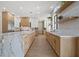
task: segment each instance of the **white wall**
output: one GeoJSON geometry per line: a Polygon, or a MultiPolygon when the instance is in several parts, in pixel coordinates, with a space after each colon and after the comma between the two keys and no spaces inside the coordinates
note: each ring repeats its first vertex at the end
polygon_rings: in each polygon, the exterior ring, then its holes
{"type": "Polygon", "coordinates": [[[14,26],[15,28],[19,28],[20,26],[20,18],[19,17],[15,17],[14,20],[14,26]]]}
{"type": "Polygon", "coordinates": [[[33,28],[38,27],[38,19],[36,18],[31,18],[30,23],[31,21],[31,27],[33,28]]]}
{"type": "MultiPolygon", "coordinates": [[[[63,31],[65,30],[75,32],[79,32],[79,19],[77,19],[63,23],[60,24],[59,29],[63,31]]],[[[74,2],[73,4],[63,11],[60,15],[67,16],[79,16],[79,2],[74,2]]]]}

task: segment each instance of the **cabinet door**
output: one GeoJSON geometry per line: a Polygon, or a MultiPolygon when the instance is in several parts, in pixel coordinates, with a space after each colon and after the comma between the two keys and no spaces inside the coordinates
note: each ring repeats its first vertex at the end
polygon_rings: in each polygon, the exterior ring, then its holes
{"type": "Polygon", "coordinates": [[[55,41],[56,39],[55,44],[55,49],[57,54],[60,55],[60,38],[56,36],[55,41]]]}
{"type": "Polygon", "coordinates": [[[27,37],[25,37],[23,43],[24,41],[24,56],[26,54],[29,48],[29,37],[25,36],[27,37]]]}
{"type": "Polygon", "coordinates": [[[50,36],[51,40],[50,39],[51,43],[51,44],[53,48],[58,55],[60,54],[60,38],[58,36],[52,35],[50,36]]]}
{"type": "Polygon", "coordinates": [[[48,32],[47,35],[47,39],[51,38],[48,36],[50,36],[48,32]]]}
{"type": "Polygon", "coordinates": [[[54,42],[55,44],[55,39],[53,35],[51,33],[49,37],[50,37],[50,43],[53,49],[55,49],[55,45],[54,42]]]}
{"type": "Polygon", "coordinates": [[[47,35],[48,38],[47,38],[51,46],[51,36],[48,32],[47,35]]]}
{"type": "Polygon", "coordinates": [[[76,38],[77,42],[77,53],[76,51],[78,58],[79,56],[79,37],[76,38]]]}
{"type": "Polygon", "coordinates": [[[55,51],[56,47],[56,39],[54,37],[52,41],[53,48],[55,51]]]}
{"type": "Polygon", "coordinates": [[[8,16],[9,18],[8,12],[4,11],[6,12],[2,12],[2,30],[3,34],[4,32],[8,32],[8,16]]]}
{"type": "Polygon", "coordinates": [[[54,43],[54,39],[53,35],[50,34],[50,43],[53,48],[54,46],[54,44],[53,41],[54,43]]]}

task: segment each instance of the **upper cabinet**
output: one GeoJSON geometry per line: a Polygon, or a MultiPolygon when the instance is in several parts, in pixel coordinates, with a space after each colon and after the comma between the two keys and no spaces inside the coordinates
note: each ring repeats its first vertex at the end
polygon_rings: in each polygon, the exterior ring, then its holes
{"type": "Polygon", "coordinates": [[[5,32],[12,31],[14,27],[14,15],[7,11],[3,11],[2,14],[2,32],[4,33],[5,32]]]}
{"type": "Polygon", "coordinates": [[[29,21],[30,18],[28,17],[21,17],[21,21],[20,25],[24,27],[29,27],[30,24],[29,21]]]}

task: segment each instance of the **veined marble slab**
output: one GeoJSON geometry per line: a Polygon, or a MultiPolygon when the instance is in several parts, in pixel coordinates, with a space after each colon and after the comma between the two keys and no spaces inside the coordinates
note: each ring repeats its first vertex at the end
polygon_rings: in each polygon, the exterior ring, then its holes
{"type": "Polygon", "coordinates": [[[24,36],[28,36],[32,33],[36,31],[21,31],[19,32],[14,32],[2,33],[0,36],[0,56],[5,57],[24,57],[23,44],[23,36],[26,35],[24,36]]]}
{"type": "Polygon", "coordinates": [[[54,32],[52,32],[46,31],[48,32],[55,35],[62,37],[79,37],[79,32],[66,30],[58,30],[54,32]]]}
{"type": "Polygon", "coordinates": [[[2,34],[0,34],[0,56],[2,56],[2,34]]]}
{"type": "Polygon", "coordinates": [[[5,57],[23,57],[23,53],[22,50],[23,52],[22,45],[21,40],[22,40],[20,32],[11,32],[7,33],[3,33],[3,37],[2,42],[3,40],[2,45],[2,56],[5,57]]]}

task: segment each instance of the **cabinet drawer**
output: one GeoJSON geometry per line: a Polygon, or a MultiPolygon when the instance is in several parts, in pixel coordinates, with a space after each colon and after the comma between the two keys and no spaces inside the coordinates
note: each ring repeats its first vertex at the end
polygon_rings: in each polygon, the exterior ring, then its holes
{"type": "Polygon", "coordinates": [[[54,49],[55,49],[56,41],[54,38],[51,38],[51,44],[53,48],[54,49]]]}

